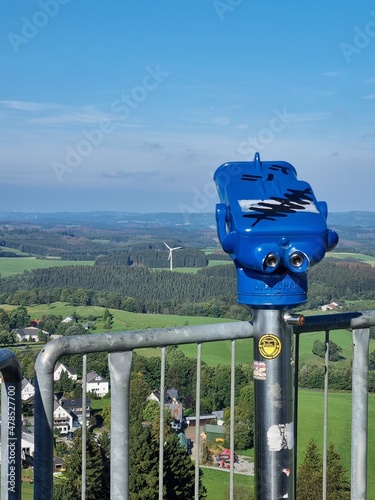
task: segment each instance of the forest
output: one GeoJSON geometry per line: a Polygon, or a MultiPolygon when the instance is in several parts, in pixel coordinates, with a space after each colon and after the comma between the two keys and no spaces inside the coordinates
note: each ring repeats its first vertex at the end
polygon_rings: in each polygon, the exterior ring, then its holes
{"type": "MultiPolygon", "coordinates": [[[[195,273],[183,273],[166,270],[154,270],[141,265],[128,265],[126,258],[122,264],[108,265],[100,264],[93,266],[73,266],[39,269],[0,279],[0,302],[16,305],[28,305],[42,303],[50,303],[58,300],[76,305],[97,305],[136,312],[150,313],[211,316],[241,319],[243,308],[237,304],[236,272],[234,264],[213,266],[202,268],[195,273]]],[[[334,301],[345,307],[346,301],[365,300],[375,300],[375,268],[368,264],[356,262],[335,261],[321,263],[309,270],[309,303],[300,307],[313,309],[334,301]]]]}

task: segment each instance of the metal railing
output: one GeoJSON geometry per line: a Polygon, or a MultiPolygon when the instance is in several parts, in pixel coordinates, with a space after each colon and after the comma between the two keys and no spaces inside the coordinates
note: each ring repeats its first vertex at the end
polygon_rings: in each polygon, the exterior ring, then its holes
{"type": "MultiPolygon", "coordinates": [[[[111,386],[111,435],[117,437],[111,441],[110,499],[128,498],[129,482],[129,408],[130,376],[133,350],[150,347],[161,347],[161,395],[164,391],[166,347],[172,345],[197,344],[197,361],[196,416],[200,415],[200,377],[202,344],[208,342],[230,340],[232,345],[231,364],[231,419],[230,438],[232,450],[234,446],[234,376],[236,339],[257,338],[253,325],[246,321],[201,326],[145,330],[63,337],[48,343],[39,354],[35,367],[36,394],[35,399],[34,499],[42,500],[53,500],[53,391],[54,387],[53,374],[55,364],[62,355],[85,354],[103,351],[108,352],[111,386]]],[[[369,327],[375,325],[375,311],[358,312],[304,317],[304,323],[286,313],[282,312],[286,335],[295,335],[297,373],[299,336],[306,332],[328,331],[340,329],[349,329],[353,331],[353,369],[352,388],[351,500],[367,499],[367,448],[369,327]]],[[[289,458],[292,471],[290,480],[294,482],[289,498],[295,498],[297,444],[296,439],[289,458]]],[[[159,499],[163,499],[163,445],[161,445],[159,460],[159,499]]],[[[327,415],[325,411],[324,422],[324,478],[326,478],[327,423],[327,415]]],[[[230,499],[234,498],[234,480],[233,453],[231,453],[230,482],[230,499]]],[[[297,435],[298,394],[296,390],[293,413],[295,439],[297,435]]],[[[259,460],[255,459],[255,476],[262,477],[267,473],[259,460]]],[[[197,453],[196,462],[195,498],[198,499],[199,475],[199,457],[197,453]]],[[[163,430],[164,411],[161,404],[160,421],[160,443],[164,443],[163,430]]],[[[280,497],[274,496],[265,497],[263,492],[256,491],[256,500],[280,497]]],[[[198,450],[200,437],[199,424],[196,429],[195,446],[198,450]]],[[[3,494],[4,474],[2,469],[2,498],[21,498],[3,494]]],[[[328,394],[328,380],[326,375],[325,398],[328,394]]],[[[327,332],[325,345],[328,349],[329,336],[327,332]]],[[[321,498],[325,498],[325,481],[321,498]]],[[[280,319],[280,310],[276,315],[280,319]]]]}

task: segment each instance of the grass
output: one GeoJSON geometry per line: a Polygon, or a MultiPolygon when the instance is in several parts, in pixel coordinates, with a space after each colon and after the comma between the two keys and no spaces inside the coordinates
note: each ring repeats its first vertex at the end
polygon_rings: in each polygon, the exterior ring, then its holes
{"type": "MultiPolygon", "coordinates": [[[[203,483],[207,490],[207,500],[225,500],[229,499],[229,486],[230,476],[229,472],[218,469],[208,468],[203,468],[203,483]]],[[[234,474],[234,485],[243,485],[247,487],[249,491],[252,491],[254,487],[254,477],[240,474],[234,474]]]]}
{"type": "MultiPolygon", "coordinates": [[[[109,309],[114,317],[111,331],[138,330],[211,324],[213,325],[234,320],[219,318],[134,313],[113,309],[109,309]]],[[[92,333],[100,333],[109,330],[104,328],[104,322],[100,319],[103,315],[105,308],[97,306],[73,306],[67,303],[56,302],[49,304],[27,306],[28,311],[32,318],[40,318],[44,315],[51,314],[60,315],[64,318],[75,312],[84,319],[91,315],[98,317],[96,328],[92,333]]],[[[225,365],[230,364],[231,356],[231,341],[218,341],[203,344],[202,349],[202,360],[210,366],[225,365]]],[[[324,342],[324,332],[305,333],[300,336],[300,364],[308,362],[322,365],[324,360],[312,354],[312,347],[316,338],[324,342]]],[[[348,365],[352,359],[352,334],[346,330],[331,331],[330,339],[343,348],[343,360],[334,364],[340,366],[348,365]]],[[[243,339],[236,342],[236,364],[252,363],[253,357],[253,339],[243,339]]],[[[197,348],[195,344],[189,344],[178,347],[189,357],[195,359],[197,355],[197,348]]],[[[147,357],[160,356],[159,350],[151,348],[138,349],[138,353],[147,357]]],[[[4,304],[0,307],[8,311],[18,307],[4,304]]],[[[370,340],[370,351],[375,350],[375,340],[370,340]]]]}
{"type": "Polygon", "coordinates": [[[365,254],[358,253],[340,252],[329,252],[328,257],[331,257],[339,259],[344,259],[348,258],[361,262],[367,263],[373,266],[375,266],[375,257],[370,256],[365,254]]]}
{"type": "Polygon", "coordinates": [[[94,261],[64,261],[56,259],[38,259],[34,257],[12,258],[3,257],[5,258],[0,258],[0,273],[1,277],[7,277],[15,274],[19,274],[25,271],[31,271],[37,269],[55,267],[78,265],[93,265],[94,261]]]}
{"type": "MultiPolygon", "coordinates": [[[[299,391],[299,409],[298,424],[299,428],[298,443],[298,464],[303,460],[306,448],[311,439],[315,439],[320,449],[322,449],[323,437],[323,408],[324,400],[323,392],[319,391],[300,390],[299,391]]],[[[351,424],[351,393],[329,393],[328,428],[328,441],[335,443],[335,449],[341,456],[343,465],[350,471],[351,424]]],[[[375,498],[375,475],[372,473],[375,469],[375,448],[372,444],[372,437],[375,431],[375,394],[369,394],[369,435],[368,462],[368,498],[375,498]]],[[[348,474],[350,479],[350,472],[348,474]]]]}

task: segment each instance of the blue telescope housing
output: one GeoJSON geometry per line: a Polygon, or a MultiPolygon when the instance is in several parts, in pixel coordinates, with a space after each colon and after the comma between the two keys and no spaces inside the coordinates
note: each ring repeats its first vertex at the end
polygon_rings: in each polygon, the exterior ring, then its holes
{"type": "Polygon", "coordinates": [[[326,252],[333,249],[339,241],[337,233],[327,228],[327,203],[317,201],[309,184],[303,181],[298,180],[295,168],[289,163],[280,161],[262,162],[257,152],[252,162],[235,162],[225,163],[216,170],[214,177],[221,203],[216,205],[216,217],[218,234],[223,250],[231,256],[236,266],[238,282],[238,302],[253,308],[286,308],[307,302],[307,272],[309,267],[322,260],[326,252]]]}

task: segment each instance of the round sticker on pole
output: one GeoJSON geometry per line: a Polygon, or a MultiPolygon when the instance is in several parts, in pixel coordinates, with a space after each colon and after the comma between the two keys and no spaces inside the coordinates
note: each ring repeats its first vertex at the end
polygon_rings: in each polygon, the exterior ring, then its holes
{"type": "Polygon", "coordinates": [[[280,354],[282,346],[280,339],[276,336],[272,334],[267,334],[262,336],[259,340],[258,346],[260,354],[266,359],[274,359],[280,354]]]}

